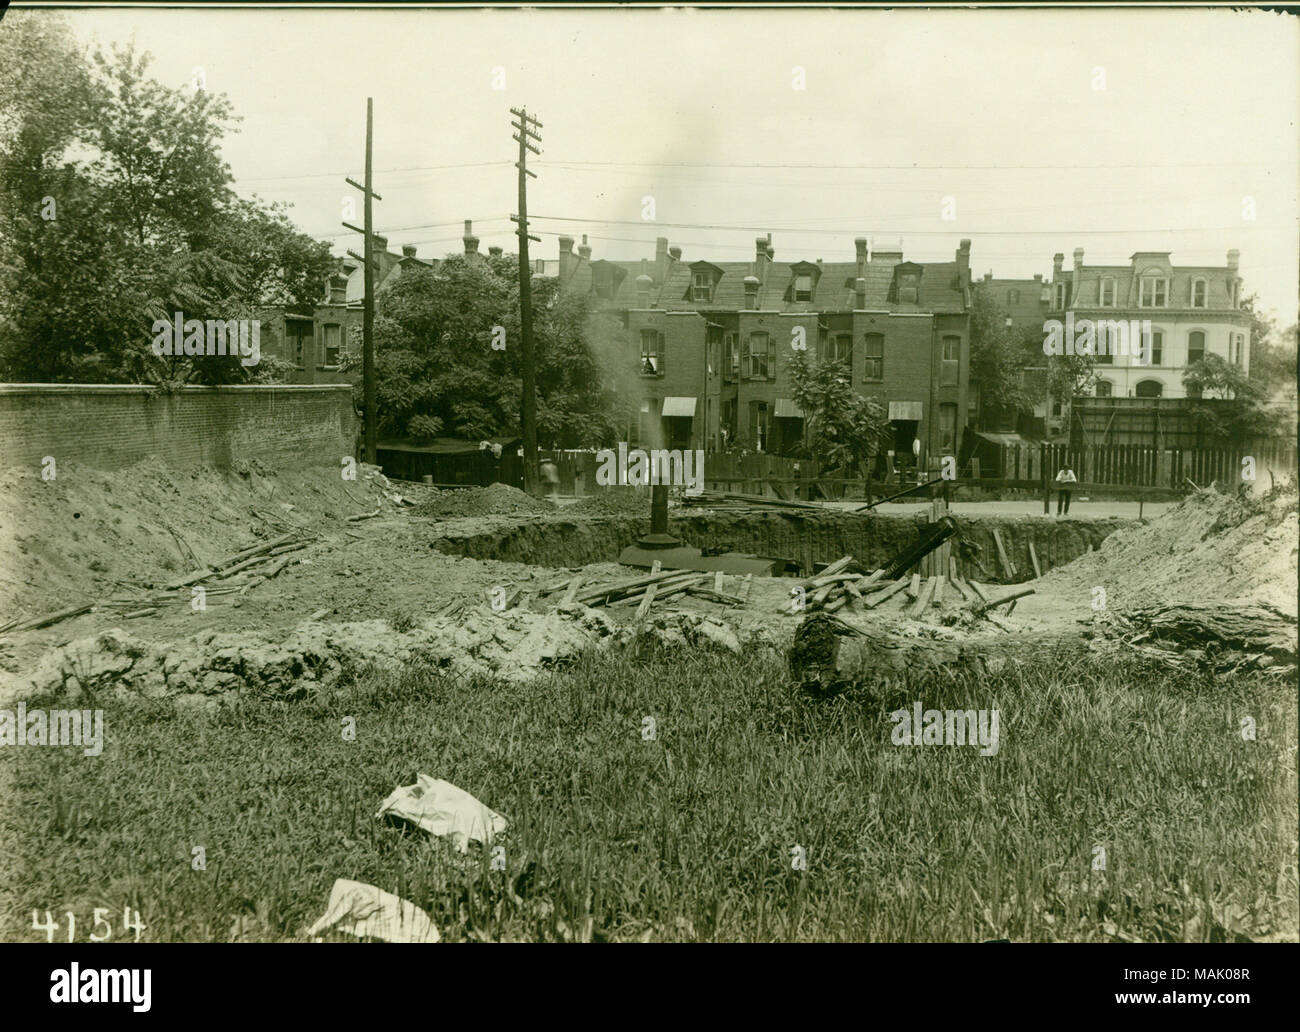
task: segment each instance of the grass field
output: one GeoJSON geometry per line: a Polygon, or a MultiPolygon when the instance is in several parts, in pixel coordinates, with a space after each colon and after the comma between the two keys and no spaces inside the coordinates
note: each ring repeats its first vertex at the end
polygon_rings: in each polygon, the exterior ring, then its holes
{"type": "Polygon", "coordinates": [[[1145,662],[1099,663],[1083,651],[1025,657],[984,680],[915,673],[880,698],[863,693],[817,702],[791,692],[777,654],[651,653],[599,655],[525,686],[449,680],[432,671],[360,672],[325,696],[296,702],[250,700],[210,718],[153,705],[106,704],[106,749],[94,759],[73,748],[0,749],[13,790],[0,836],[14,909],[2,927],[5,940],[45,941],[31,914],[50,910],[63,942],[72,910],[79,942],[91,932],[94,908],[106,908],[117,940],[124,906],[139,910],[147,940],[295,939],[321,912],[337,876],[373,883],[425,907],[447,940],[1062,940],[1296,937],[1295,684],[1263,677],[1191,678],[1145,662]],[[448,779],[507,817],[506,871],[493,871],[484,850],[460,858],[443,843],[372,818],[382,798],[419,772],[448,779]],[[995,757],[968,746],[894,746],[888,713],[915,700],[935,708],[999,709],[1002,741],[995,757]],[[1257,741],[1242,740],[1240,719],[1257,720],[1257,741]],[[356,718],[356,740],[343,740],[343,717],[356,718]],[[195,846],[205,850],[206,871],[191,866],[195,846]],[[655,718],[655,738],[642,738],[647,716],[655,718]]]}

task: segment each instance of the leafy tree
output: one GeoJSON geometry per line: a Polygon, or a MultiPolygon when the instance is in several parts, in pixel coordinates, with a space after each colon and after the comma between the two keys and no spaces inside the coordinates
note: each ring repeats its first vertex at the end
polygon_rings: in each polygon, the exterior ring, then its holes
{"type": "MultiPolygon", "coordinates": [[[[520,434],[522,379],[516,259],[506,255],[466,260],[463,255],[452,255],[437,268],[406,272],[379,298],[375,326],[379,433],[427,439],[438,435],[476,439],[520,434]],[[504,332],[504,349],[492,347],[497,326],[504,332]]],[[[542,447],[585,447],[613,443],[619,418],[620,376],[628,351],[622,325],[593,311],[587,298],[562,291],[554,279],[537,279],[532,291],[538,437],[542,447]]],[[[360,347],[353,339],[344,356],[345,370],[360,366],[360,347]]]]}
{"type": "Polygon", "coordinates": [[[224,96],[167,87],[148,77],[149,56],[129,47],[85,57],[61,18],[11,12],[0,35],[0,256],[0,375],[15,380],[106,382],[215,383],[268,378],[278,367],[268,356],[258,367],[244,367],[237,356],[156,357],[152,352],[152,323],[181,311],[187,319],[248,319],[261,303],[309,304],[319,299],[333,264],[327,245],[296,232],[280,207],[238,198],[220,151],[221,138],[237,123],[224,96]]]}
{"type": "Polygon", "coordinates": [[[1011,327],[1006,325],[1007,315],[986,291],[975,290],[970,311],[970,382],[977,386],[982,407],[988,410],[1007,410],[1015,412],[1031,407],[1034,400],[1024,386],[1022,374],[1027,366],[1041,363],[1041,340],[1039,340],[1039,362],[1032,362],[1024,339],[1011,327]]]}
{"type": "Polygon", "coordinates": [[[876,401],[857,394],[852,387],[849,366],[843,361],[810,363],[805,353],[796,353],[789,366],[793,388],[793,399],[804,413],[806,434],[810,449],[827,468],[845,467],[861,474],[869,468],[871,460],[891,438],[892,430],[885,409],[876,401]]]}
{"type": "Polygon", "coordinates": [[[1203,359],[1188,366],[1182,381],[1192,401],[1192,414],[1199,432],[1215,437],[1240,440],[1254,436],[1267,436],[1279,430],[1279,415],[1267,408],[1267,389],[1258,381],[1246,375],[1240,367],[1213,353],[1207,353],[1203,359]],[[1204,397],[1207,392],[1218,396],[1213,398],[1204,397]]]}

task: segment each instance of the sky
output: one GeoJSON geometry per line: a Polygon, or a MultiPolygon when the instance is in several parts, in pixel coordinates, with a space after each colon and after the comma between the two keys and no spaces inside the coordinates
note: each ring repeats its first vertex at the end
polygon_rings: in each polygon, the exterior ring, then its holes
{"type": "Polygon", "coordinates": [[[298,227],[343,249],[359,242],[340,226],[343,198],[361,199],[341,178],[363,173],[366,97],[374,97],[375,225],[394,249],[414,242],[423,258],[461,250],[462,219],[471,218],[482,245],[515,250],[516,152],[509,108],[524,106],[542,122],[541,157],[530,156],[529,204],[534,257],[557,258],[559,235],[588,235],[594,258],[652,258],[657,235],[683,248],[684,260],[751,260],[756,236],[771,233],[776,260],[851,261],[858,235],[919,261],[950,261],[962,237],[972,239],[972,273],[1007,279],[1051,274],[1053,253],[1085,249],[1084,264],[1126,264],[1133,251],[1170,251],[1175,265],[1224,265],[1227,249],[1238,248],[1245,287],[1289,326],[1297,309],[1297,112],[1300,107],[1300,18],[1264,11],[1160,9],[991,10],[751,9],[220,9],[208,4],[192,9],[97,8],[62,12],[87,44],[135,41],[153,54],[152,75],[170,85],[189,86],[199,66],[209,90],[226,93],[243,121],[222,147],[241,194],[288,202],[298,227]]]}

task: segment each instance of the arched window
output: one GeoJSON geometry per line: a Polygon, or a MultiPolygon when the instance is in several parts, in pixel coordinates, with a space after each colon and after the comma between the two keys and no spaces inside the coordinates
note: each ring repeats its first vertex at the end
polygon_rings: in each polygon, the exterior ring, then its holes
{"type": "Polygon", "coordinates": [[[1161,397],[1163,388],[1161,382],[1156,380],[1143,380],[1138,383],[1135,388],[1135,396],[1139,398],[1157,398],[1161,397]]]}
{"type": "Polygon", "coordinates": [[[1187,361],[1188,365],[1204,360],[1205,350],[1205,333],[1198,330],[1192,331],[1188,334],[1188,357],[1187,361]]]}
{"type": "Polygon", "coordinates": [[[1193,280],[1191,294],[1191,306],[1194,308],[1205,308],[1207,295],[1207,281],[1203,278],[1198,278],[1193,280]]]}
{"type": "Polygon", "coordinates": [[[1115,307],[1115,290],[1116,284],[1114,278],[1107,277],[1101,281],[1100,294],[1100,305],[1103,307],[1115,307]]]}
{"type": "Polygon", "coordinates": [[[1111,382],[1107,380],[1098,380],[1096,384],[1096,397],[1101,398],[1107,398],[1112,396],[1113,386],[1111,382]]]}

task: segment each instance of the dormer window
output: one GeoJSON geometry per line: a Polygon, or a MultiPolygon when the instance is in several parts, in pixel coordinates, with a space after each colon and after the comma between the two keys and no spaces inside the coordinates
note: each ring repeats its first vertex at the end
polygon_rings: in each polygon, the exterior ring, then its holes
{"type": "Polygon", "coordinates": [[[1107,277],[1101,281],[1100,294],[1100,305],[1103,307],[1114,307],[1116,295],[1116,279],[1107,277]]]}
{"type": "Polygon", "coordinates": [[[905,272],[900,275],[898,297],[899,303],[916,304],[918,299],[918,278],[916,272],[905,272]]]}
{"type": "Polygon", "coordinates": [[[1063,281],[1054,285],[1053,308],[1060,311],[1066,307],[1066,285],[1063,281]]]}
{"type": "Polygon", "coordinates": [[[812,277],[807,274],[803,274],[795,276],[794,289],[794,300],[797,302],[809,302],[812,298],[812,277]]]}
{"type": "Polygon", "coordinates": [[[693,274],[692,299],[698,302],[708,302],[712,300],[712,279],[707,271],[698,271],[693,274]]]}
{"type": "Polygon", "coordinates": [[[1168,278],[1161,276],[1146,275],[1142,277],[1140,285],[1140,307],[1155,307],[1160,308],[1167,307],[1168,293],[1168,278]]]}
{"type": "Polygon", "coordinates": [[[1203,277],[1193,280],[1191,294],[1191,306],[1194,308],[1205,308],[1207,295],[1207,282],[1203,277]]]}
{"type": "Polygon", "coordinates": [[[1007,293],[1007,304],[1018,304],[1020,299],[1020,291],[1016,289],[1010,289],[1007,293]]]}

